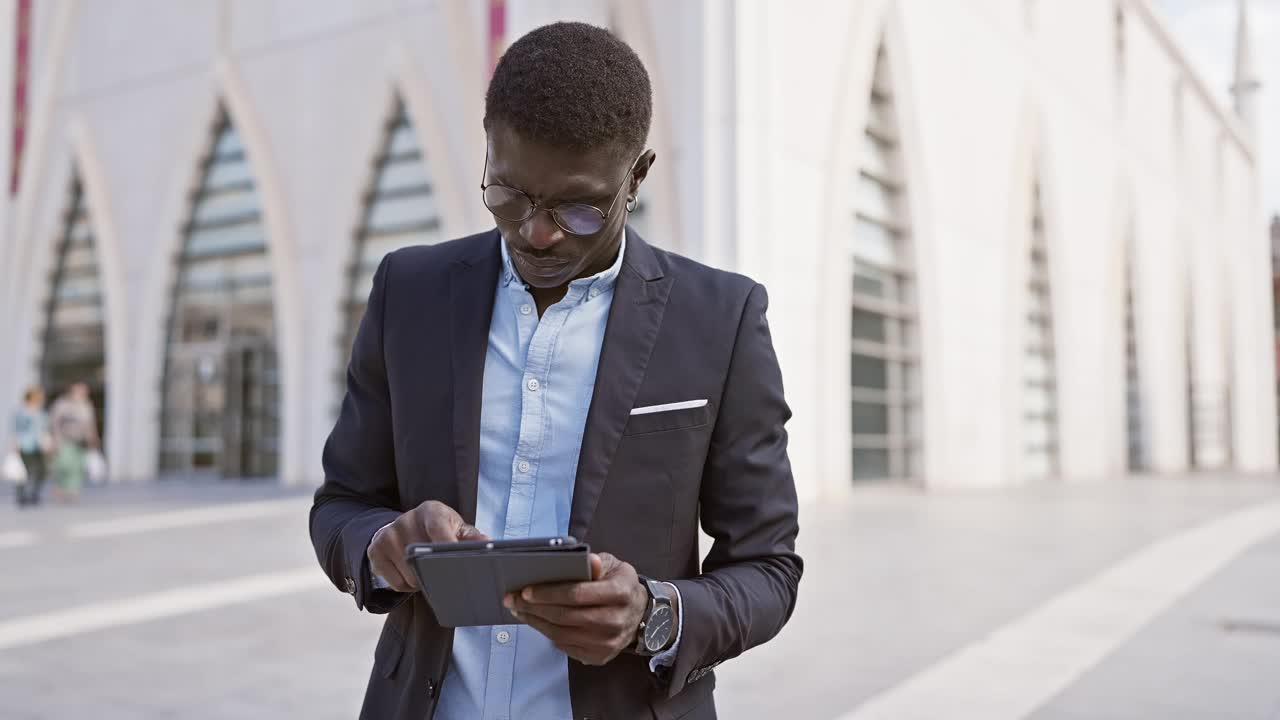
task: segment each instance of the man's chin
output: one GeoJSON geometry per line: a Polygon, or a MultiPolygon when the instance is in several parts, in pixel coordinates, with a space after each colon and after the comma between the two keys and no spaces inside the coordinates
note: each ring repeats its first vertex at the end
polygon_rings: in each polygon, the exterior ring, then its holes
{"type": "Polygon", "coordinates": [[[578,270],[577,264],[571,263],[538,264],[529,262],[520,259],[515,262],[522,280],[530,286],[538,289],[547,290],[563,287],[573,280],[578,270]]]}

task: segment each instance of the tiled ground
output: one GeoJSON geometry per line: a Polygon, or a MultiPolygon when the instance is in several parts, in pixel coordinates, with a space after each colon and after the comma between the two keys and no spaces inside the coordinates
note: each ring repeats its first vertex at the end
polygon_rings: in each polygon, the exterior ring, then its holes
{"type": "MultiPolygon", "coordinates": [[[[802,517],[801,550],[807,565],[796,615],[781,637],[720,668],[717,704],[723,718],[834,718],[1129,555],[1150,542],[1261,501],[1280,499],[1280,480],[1273,478],[1213,478],[1201,476],[963,493],[923,493],[903,488],[863,488],[849,503],[807,507],[802,517]]],[[[0,651],[0,718],[354,718],[369,667],[379,619],[359,614],[345,595],[318,589],[0,651]]],[[[35,544],[0,550],[0,624],[33,614],[207,582],[315,565],[306,533],[306,499],[298,493],[298,514],[87,540],[69,539],[66,529],[86,521],[216,503],[290,495],[265,485],[183,486],[97,490],[77,508],[44,508],[31,514],[0,507],[0,534],[17,530],[36,534],[35,544]]],[[[1138,633],[1036,713],[1045,720],[1095,718],[1280,718],[1280,634],[1270,628],[1280,625],[1280,538],[1272,538],[1242,555],[1138,633]],[[1224,631],[1224,620],[1242,624],[1233,632],[1224,631]]]]}

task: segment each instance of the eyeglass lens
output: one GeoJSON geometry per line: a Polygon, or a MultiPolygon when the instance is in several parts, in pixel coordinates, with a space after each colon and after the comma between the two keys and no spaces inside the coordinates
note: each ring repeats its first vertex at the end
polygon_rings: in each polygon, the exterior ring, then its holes
{"type": "MultiPolygon", "coordinates": [[[[512,222],[520,222],[528,218],[532,212],[533,204],[527,195],[515,189],[499,185],[490,185],[484,189],[484,202],[491,212],[499,218],[512,222]]],[[[605,221],[600,209],[590,205],[579,203],[563,203],[550,209],[552,216],[561,227],[571,233],[583,235],[594,234],[603,228],[605,221]]]]}

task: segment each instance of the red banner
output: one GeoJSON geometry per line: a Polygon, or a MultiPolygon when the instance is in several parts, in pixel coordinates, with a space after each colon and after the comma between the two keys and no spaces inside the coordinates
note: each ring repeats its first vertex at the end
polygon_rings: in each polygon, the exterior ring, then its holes
{"type": "Polygon", "coordinates": [[[21,169],[26,136],[26,128],[30,46],[31,0],[17,0],[15,31],[15,51],[12,120],[13,135],[12,140],[10,194],[15,195],[19,189],[21,169]]]}
{"type": "Polygon", "coordinates": [[[488,51],[490,63],[489,68],[491,76],[498,61],[505,49],[506,19],[506,5],[505,0],[489,0],[488,37],[488,51]]]}

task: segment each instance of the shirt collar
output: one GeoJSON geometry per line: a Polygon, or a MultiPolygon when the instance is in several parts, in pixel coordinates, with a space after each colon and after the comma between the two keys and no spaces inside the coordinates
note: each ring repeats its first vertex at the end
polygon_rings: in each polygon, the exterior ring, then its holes
{"type": "MultiPolygon", "coordinates": [[[[625,227],[616,258],[610,267],[594,275],[574,280],[569,283],[570,288],[583,287],[596,290],[598,294],[614,288],[620,272],[627,245],[627,232],[625,227]]],[[[501,282],[505,287],[517,282],[524,284],[513,264],[505,241],[500,236],[499,241],[501,250],[502,266],[501,282]]]]}

